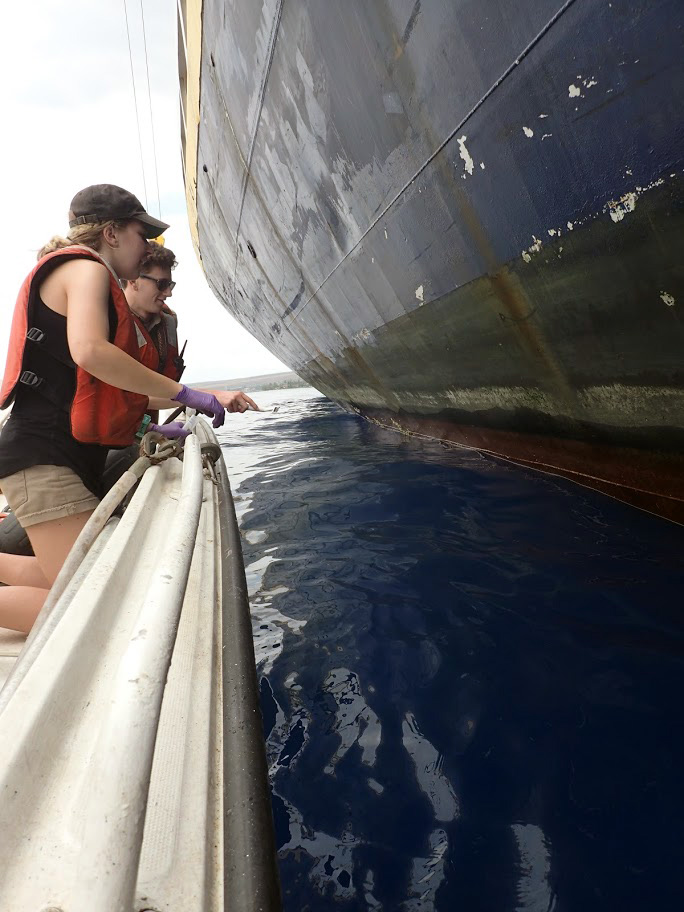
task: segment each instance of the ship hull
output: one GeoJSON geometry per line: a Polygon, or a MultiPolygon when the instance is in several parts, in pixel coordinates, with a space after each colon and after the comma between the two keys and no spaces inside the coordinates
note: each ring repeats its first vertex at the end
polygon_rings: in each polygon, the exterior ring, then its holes
{"type": "Polygon", "coordinates": [[[374,420],[554,471],[681,522],[684,517],[684,318],[682,127],[679,100],[684,93],[684,12],[679,2],[601,2],[451,3],[236,3],[207,0],[193,11],[197,48],[185,58],[195,65],[195,117],[189,95],[184,105],[186,182],[195,239],[208,280],[222,304],[272,352],[325,394],[374,420]]]}

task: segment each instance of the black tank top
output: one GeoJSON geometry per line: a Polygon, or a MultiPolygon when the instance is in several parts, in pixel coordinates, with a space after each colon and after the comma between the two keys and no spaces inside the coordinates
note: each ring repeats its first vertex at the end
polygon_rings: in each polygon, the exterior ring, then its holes
{"type": "Polygon", "coordinates": [[[43,465],[65,466],[73,470],[96,496],[102,496],[101,484],[108,448],[100,445],[80,443],[71,434],[69,410],[75,392],[76,372],[68,347],[66,331],[66,318],[47,307],[40,297],[36,295],[31,324],[44,332],[54,357],[47,354],[40,346],[27,341],[23,368],[31,370],[45,381],[58,396],[63,407],[58,407],[42,394],[23,384],[18,384],[13,410],[0,434],[0,479],[32,466],[43,465]]]}

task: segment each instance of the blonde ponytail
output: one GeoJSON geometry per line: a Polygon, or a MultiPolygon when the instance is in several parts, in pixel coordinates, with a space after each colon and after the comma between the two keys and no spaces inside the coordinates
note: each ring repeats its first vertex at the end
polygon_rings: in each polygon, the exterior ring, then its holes
{"type": "Polygon", "coordinates": [[[102,236],[105,229],[110,226],[121,229],[128,225],[128,220],[109,220],[91,224],[77,225],[70,230],[67,238],[59,236],[54,236],[38,251],[37,258],[39,260],[46,255],[56,250],[75,245],[82,245],[97,250],[102,240],[102,236]]]}

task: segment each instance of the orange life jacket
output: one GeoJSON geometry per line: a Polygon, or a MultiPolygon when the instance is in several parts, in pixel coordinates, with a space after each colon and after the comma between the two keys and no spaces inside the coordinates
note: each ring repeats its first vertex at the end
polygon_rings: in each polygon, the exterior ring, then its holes
{"type": "Polygon", "coordinates": [[[165,305],[160,315],[160,321],[148,331],[142,320],[137,315],[133,314],[134,319],[138,333],[141,359],[146,366],[176,381],[180,381],[185,367],[178,345],[177,326],[178,322],[177,315],[165,305]]]}
{"type": "MultiPolygon", "coordinates": [[[[110,342],[135,359],[141,361],[135,324],[117,278],[106,262],[92,249],[78,244],[48,254],[39,261],[23,283],[18,296],[13,317],[5,372],[0,393],[0,408],[6,408],[14,398],[19,383],[23,383],[52,400],[55,394],[43,379],[25,368],[27,344],[40,346],[44,341],[44,334],[33,326],[32,319],[35,302],[42,282],[52,270],[68,260],[79,258],[91,258],[107,266],[110,276],[110,315],[113,307],[116,319],[116,328],[110,327],[110,342]]],[[[75,369],[76,379],[74,398],[71,402],[54,402],[69,411],[72,435],[80,442],[115,447],[131,445],[148,405],[148,397],[123,390],[103,382],[76,365],[75,369]]],[[[48,349],[43,349],[47,358],[51,354],[48,349]]]]}

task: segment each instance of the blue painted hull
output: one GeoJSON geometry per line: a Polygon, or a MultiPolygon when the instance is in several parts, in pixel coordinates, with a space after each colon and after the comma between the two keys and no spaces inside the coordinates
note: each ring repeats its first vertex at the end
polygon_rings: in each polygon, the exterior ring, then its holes
{"type": "Polygon", "coordinates": [[[684,503],[683,269],[681,247],[684,207],[681,100],[684,95],[684,5],[678,0],[475,2],[225,2],[204,0],[197,174],[185,177],[196,182],[199,246],[208,281],[225,307],[277,356],[329,396],[379,420],[562,473],[678,519],[684,503]]]}

